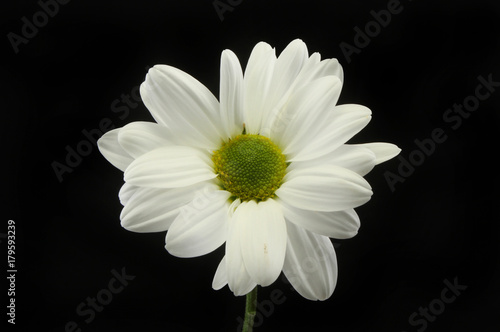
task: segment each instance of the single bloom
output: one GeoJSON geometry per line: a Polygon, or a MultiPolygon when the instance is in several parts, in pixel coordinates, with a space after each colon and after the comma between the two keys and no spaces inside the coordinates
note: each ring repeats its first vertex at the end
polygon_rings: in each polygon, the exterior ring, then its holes
{"type": "Polygon", "coordinates": [[[319,52],[309,55],[305,43],[298,39],[293,41],[277,56],[274,48],[262,41],[253,48],[244,72],[236,55],[231,50],[224,50],[221,55],[219,100],[202,84],[187,73],[168,65],[157,65],[150,69],[140,88],[141,97],[156,122],[134,122],[106,133],[98,142],[99,150],[109,162],[124,172],[124,184],[119,193],[123,209],[120,216],[122,227],[135,232],[167,232],[165,246],[168,252],[177,257],[195,257],[207,254],[225,244],[225,255],[216,270],[212,287],[218,290],[227,284],[235,295],[246,295],[257,285],[267,286],[273,283],[282,271],[296,290],[304,297],[311,300],[326,300],[333,293],[337,279],[336,255],[330,238],[347,239],[357,234],[361,223],[354,208],[366,203],[372,195],[371,187],[363,177],[376,165],[396,156],[401,149],[390,143],[345,144],[371,120],[371,112],[367,107],[354,104],[336,105],[343,82],[343,70],[336,59],[321,60],[319,52]]]}

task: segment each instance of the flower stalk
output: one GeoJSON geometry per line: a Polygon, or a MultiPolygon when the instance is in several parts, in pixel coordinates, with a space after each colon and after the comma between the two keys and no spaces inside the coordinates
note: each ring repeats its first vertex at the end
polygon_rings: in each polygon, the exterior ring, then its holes
{"type": "Polygon", "coordinates": [[[246,295],[246,303],[245,314],[242,332],[251,332],[253,331],[254,319],[256,314],[257,296],[257,290],[258,286],[256,286],[251,292],[246,295]]]}

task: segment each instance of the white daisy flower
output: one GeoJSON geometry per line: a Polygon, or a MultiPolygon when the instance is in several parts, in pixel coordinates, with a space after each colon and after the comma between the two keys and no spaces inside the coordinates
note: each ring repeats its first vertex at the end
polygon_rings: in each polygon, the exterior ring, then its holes
{"type": "Polygon", "coordinates": [[[124,172],[125,183],[119,193],[120,202],[124,205],[120,218],[123,227],[133,232],[156,232],[167,231],[165,247],[173,256],[194,257],[207,254],[225,244],[225,254],[216,271],[212,287],[218,290],[227,284],[235,295],[247,294],[258,285],[267,286],[273,283],[282,271],[296,290],[306,299],[325,300],[333,293],[337,278],[337,265],[335,251],[329,238],[343,239],[355,236],[361,224],[354,208],[366,203],[372,195],[371,187],[363,177],[376,165],[397,155],[401,149],[389,143],[345,144],[370,121],[371,111],[365,106],[350,104],[336,106],[343,82],[343,70],[336,59],[321,60],[319,52],[309,56],[306,45],[300,40],[293,40],[277,58],[275,49],[261,41],[252,51],[244,73],[235,54],[229,50],[223,51],[221,56],[219,101],[204,85],[185,72],[166,65],[157,65],[150,69],[140,89],[141,97],[157,123],[135,122],[106,133],[98,142],[99,150],[109,162],[124,172]]]}

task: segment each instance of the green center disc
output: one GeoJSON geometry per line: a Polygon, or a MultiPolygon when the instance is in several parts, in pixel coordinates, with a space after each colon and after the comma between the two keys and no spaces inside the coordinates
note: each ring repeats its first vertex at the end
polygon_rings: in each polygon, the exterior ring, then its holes
{"type": "Polygon", "coordinates": [[[279,188],[285,175],[287,166],[285,158],[278,146],[273,143],[266,137],[258,135],[245,134],[237,136],[228,142],[223,144],[220,149],[214,152],[212,158],[215,170],[222,184],[223,188],[244,201],[253,200],[264,200],[274,196],[275,191],[279,188]]]}

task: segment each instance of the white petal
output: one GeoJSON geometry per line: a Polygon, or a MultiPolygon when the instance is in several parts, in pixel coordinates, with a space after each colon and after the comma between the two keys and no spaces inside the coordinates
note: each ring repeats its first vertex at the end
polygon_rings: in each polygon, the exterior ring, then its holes
{"type": "Polygon", "coordinates": [[[286,93],[292,86],[293,83],[302,69],[308,58],[308,52],[306,44],[301,39],[296,39],[288,44],[286,48],[281,53],[277,59],[275,65],[268,98],[267,99],[265,107],[265,113],[269,112],[274,106],[286,93]]]}
{"type": "Polygon", "coordinates": [[[181,208],[192,201],[197,191],[202,190],[208,191],[215,190],[215,185],[204,183],[201,183],[181,188],[165,189],[138,187],[123,209],[120,216],[122,226],[129,231],[138,232],[158,232],[167,230],[178,215],[181,208]]]}
{"type": "Polygon", "coordinates": [[[283,271],[285,275],[297,292],[309,300],[327,300],[332,294],[336,285],[338,273],[336,255],[332,244],[328,237],[323,236],[309,232],[293,224],[287,223],[288,240],[286,256],[283,271]]]}
{"type": "Polygon", "coordinates": [[[326,59],[320,62],[320,56],[318,53],[314,53],[306,62],[303,67],[301,71],[295,80],[289,92],[289,96],[298,91],[305,86],[314,81],[320,78],[328,76],[334,76],[338,77],[341,83],[343,82],[343,72],[342,68],[337,59],[326,59]]]}
{"type": "Polygon", "coordinates": [[[287,100],[293,90],[295,81],[305,66],[312,66],[317,58],[316,56],[311,59],[308,58],[308,52],[306,44],[301,39],[296,39],[289,43],[285,49],[281,53],[276,61],[268,95],[264,106],[260,134],[266,136],[270,136],[273,125],[281,111],[283,105],[287,100]]]}
{"type": "Polygon", "coordinates": [[[351,238],[357,234],[360,226],[360,220],[354,209],[350,209],[339,211],[328,212],[314,211],[310,211],[297,208],[283,202],[281,202],[284,214],[286,220],[295,224],[296,225],[315,233],[337,239],[344,239],[351,238]]]}
{"type": "Polygon", "coordinates": [[[230,138],[242,133],[243,129],[244,116],[243,111],[243,74],[239,60],[233,52],[229,50],[224,50],[221,56],[220,81],[220,111],[221,123],[223,127],[226,138],[230,138]]]}
{"type": "Polygon", "coordinates": [[[372,170],[375,165],[375,155],[371,150],[360,147],[345,144],[334,150],[329,161],[330,164],[336,165],[341,167],[346,168],[359,174],[363,176],[367,174],[372,170]]]}
{"type": "Polygon", "coordinates": [[[357,144],[351,146],[353,146],[365,148],[371,150],[375,155],[375,165],[376,165],[391,159],[399,154],[401,150],[400,148],[393,144],[389,143],[375,142],[377,143],[373,143],[357,144]]]}
{"type": "Polygon", "coordinates": [[[315,131],[312,126],[309,128],[297,128],[296,138],[293,143],[289,144],[283,153],[288,155],[288,161],[301,161],[320,157],[333,151],[343,144],[351,138],[367,125],[371,118],[371,111],[367,108],[361,105],[349,105],[336,106],[321,122],[316,123],[317,127],[315,131]]]}
{"type": "Polygon", "coordinates": [[[286,203],[292,206],[302,209],[316,211],[339,211],[359,206],[367,202],[371,197],[372,193],[371,188],[367,181],[359,175],[351,171],[344,168],[332,165],[325,165],[306,169],[294,170],[285,175],[285,180],[281,187],[276,191],[276,195],[286,203]]]}
{"type": "Polygon", "coordinates": [[[98,140],[97,144],[100,152],[112,165],[121,170],[124,171],[133,160],[133,158],[119,145],[118,140],[118,135],[121,128],[117,128],[107,132],[98,140]]]}
{"type": "Polygon", "coordinates": [[[281,272],[285,255],[286,247],[286,225],[280,205],[274,199],[269,199],[263,202],[250,201],[246,203],[247,207],[246,213],[240,215],[240,219],[235,221],[241,223],[240,233],[241,249],[243,259],[246,269],[253,280],[258,284],[264,286],[268,286],[276,280],[281,272]]]}
{"type": "Polygon", "coordinates": [[[312,82],[295,93],[290,99],[285,110],[280,114],[279,125],[275,125],[272,129],[271,135],[271,139],[284,148],[283,154],[295,154],[302,149],[306,143],[310,142],[333,109],[340,95],[341,89],[341,81],[335,76],[326,76],[312,82]]]}
{"type": "Polygon", "coordinates": [[[161,125],[150,122],[132,122],[121,129],[118,135],[118,141],[124,150],[135,159],[146,153],[163,146],[170,146],[174,144],[173,136],[169,129],[161,125]]]}
{"type": "Polygon", "coordinates": [[[310,69],[321,61],[321,56],[319,52],[314,52],[307,60],[304,65],[301,72],[305,71],[303,70],[308,70],[310,69]]]}
{"type": "Polygon", "coordinates": [[[188,74],[176,68],[164,65],[157,65],[150,69],[146,77],[146,81],[141,85],[140,90],[142,99],[156,121],[165,126],[178,128],[184,135],[185,144],[192,146],[213,149],[219,146],[221,134],[218,130],[219,124],[219,102],[205,86],[188,74]]]}
{"type": "MultiPolygon", "coordinates": [[[[269,113],[270,113],[265,119],[261,131],[262,135],[271,136],[273,131],[275,132],[281,132],[288,124],[292,116],[291,114],[283,114],[287,110],[283,108],[289,102],[291,97],[298,91],[315,80],[328,76],[334,76],[338,77],[341,83],[343,79],[343,73],[342,68],[336,59],[327,59],[320,62],[320,57],[319,53],[314,53],[310,58],[306,60],[300,72],[287,91],[283,95],[281,99],[269,113]]],[[[342,83],[338,88],[341,89],[342,83]]]]}
{"type": "Polygon", "coordinates": [[[225,256],[224,256],[217,268],[212,284],[212,288],[215,290],[218,290],[225,286],[228,282],[227,275],[226,263],[226,259],[225,256]]]}
{"type": "Polygon", "coordinates": [[[159,188],[170,188],[183,187],[217,177],[212,169],[210,157],[204,152],[196,148],[179,146],[171,146],[156,149],[143,155],[130,164],[124,174],[125,181],[131,184],[139,186],[159,188]]]}
{"type": "Polygon", "coordinates": [[[333,151],[318,158],[303,161],[293,162],[288,166],[288,170],[297,169],[302,169],[326,164],[330,165],[334,165],[346,168],[363,176],[369,173],[375,165],[376,158],[374,153],[369,149],[361,146],[344,144],[333,151]]]}
{"type": "Polygon", "coordinates": [[[244,75],[244,108],[246,131],[249,134],[258,134],[260,130],[264,110],[266,106],[266,100],[273,75],[274,67],[276,60],[275,50],[270,47],[267,43],[261,42],[254,47],[249,58],[247,66],[244,75]]]}
{"type": "Polygon", "coordinates": [[[139,187],[131,185],[131,184],[125,182],[121,188],[118,195],[119,197],[120,203],[124,206],[126,205],[129,200],[135,192],[139,187]]]}
{"type": "Polygon", "coordinates": [[[305,68],[297,78],[294,88],[297,90],[301,88],[311,82],[319,78],[327,76],[334,76],[338,77],[341,82],[343,82],[343,70],[340,64],[337,59],[326,59],[322,61],[309,68],[305,68]]]}
{"type": "Polygon", "coordinates": [[[219,247],[226,241],[227,235],[227,228],[229,220],[229,204],[228,199],[231,193],[221,190],[213,190],[208,192],[201,191],[197,192],[192,202],[182,208],[180,213],[169,228],[166,238],[166,248],[170,254],[179,257],[195,257],[207,254],[213,251],[219,247]]]}
{"type": "Polygon", "coordinates": [[[237,296],[245,295],[253,289],[257,284],[252,279],[248,273],[243,261],[241,248],[240,235],[244,219],[247,217],[248,211],[248,203],[241,203],[236,209],[229,223],[228,232],[225,250],[226,264],[226,270],[228,281],[228,285],[232,292],[237,296]]]}

